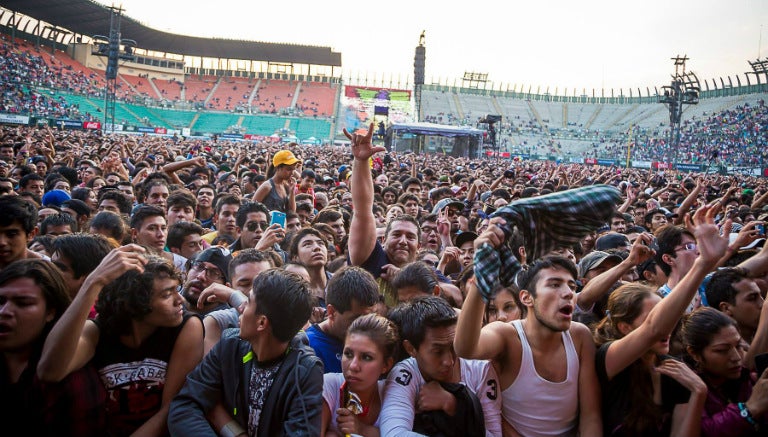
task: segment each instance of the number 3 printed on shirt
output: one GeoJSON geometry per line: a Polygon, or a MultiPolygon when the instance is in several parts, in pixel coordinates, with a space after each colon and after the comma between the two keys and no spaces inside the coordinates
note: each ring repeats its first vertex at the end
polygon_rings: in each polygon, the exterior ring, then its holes
{"type": "Polygon", "coordinates": [[[491,379],[487,381],[487,385],[491,388],[486,392],[487,397],[491,400],[496,400],[498,396],[498,385],[496,380],[495,379],[491,379]]]}
{"type": "Polygon", "coordinates": [[[395,379],[396,382],[404,386],[405,386],[409,385],[410,381],[411,381],[412,377],[411,373],[407,370],[403,369],[400,369],[399,372],[400,373],[395,379]]]}

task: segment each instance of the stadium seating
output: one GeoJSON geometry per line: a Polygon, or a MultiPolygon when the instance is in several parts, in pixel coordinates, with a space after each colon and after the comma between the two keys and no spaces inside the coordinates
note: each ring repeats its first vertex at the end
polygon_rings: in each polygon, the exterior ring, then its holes
{"type": "Polygon", "coordinates": [[[247,107],[250,96],[255,84],[245,78],[221,78],[217,86],[214,90],[207,104],[207,108],[215,110],[232,111],[238,109],[242,112],[247,112],[247,107]]]}
{"type": "Polygon", "coordinates": [[[171,102],[179,102],[181,99],[181,89],[184,85],[175,80],[167,80],[155,78],[152,78],[151,81],[160,92],[161,99],[171,102]]]}
{"type": "Polygon", "coordinates": [[[296,84],[292,82],[272,79],[268,80],[262,80],[257,94],[252,103],[253,111],[264,113],[277,113],[284,109],[291,109],[291,103],[293,99],[296,88],[296,84]]]}
{"type": "Polygon", "coordinates": [[[186,75],[183,87],[185,100],[190,103],[204,103],[207,99],[219,78],[212,76],[208,76],[186,75]]]}
{"type": "Polygon", "coordinates": [[[336,89],[331,87],[329,83],[322,83],[302,82],[300,86],[299,95],[296,105],[303,114],[310,116],[316,116],[327,117],[333,114],[334,102],[336,95],[336,89]]]}
{"type": "Polygon", "coordinates": [[[128,83],[130,87],[134,89],[138,95],[147,98],[154,100],[160,99],[160,97],[150,83],[149,79],[147,78],[130,75],[119,74],[118,78],[128,83]]]}

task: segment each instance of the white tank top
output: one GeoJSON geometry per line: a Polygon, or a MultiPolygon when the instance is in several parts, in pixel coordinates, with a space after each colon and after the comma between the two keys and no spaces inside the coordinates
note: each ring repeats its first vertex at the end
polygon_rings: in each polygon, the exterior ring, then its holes
{"type": "Polygon", "coordinates": [[[551,382],[539,376],[535,369],[532,352],[524,331],[521,319],[512,322],[518,333],[522,346],[522,358],[519,372],[515,380],[502,394],[502,415],[522,436],[568,436],[577,434],[579,358],[569,332],[561,332],[567,360],[567,375],[564,382],[551,382]]]}

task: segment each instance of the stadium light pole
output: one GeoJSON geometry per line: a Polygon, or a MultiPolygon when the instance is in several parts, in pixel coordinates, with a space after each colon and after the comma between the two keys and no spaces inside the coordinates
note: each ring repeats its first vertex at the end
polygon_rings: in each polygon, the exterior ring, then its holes
{"type": "Polygon", "coordinates": [[[105,73],[107,86],[105,92],[104,115],[104,120],[102,128],[105,133],[108,131],[114,131],[115,117],[116,95],[117,84],[116,83],[120,60],[131,61],[136,60],[133,51],[137,44],[134,40],[121,38],[120,26],[121,26],[122,7],[111,6],[107,8],[110,10],[110,24],[109,37],[98,35],[92,36],[95,46],[91,54],[107,58],[107,65],[105,73]],[[122,45],[123,51],[120,50],[122,45]]]}
{"type": "Polygon", "coordinates": [[[688,59],[687,55],[682,56],[678,56],[671,58],[675,66],[675,73],[669,86],[663,86],[663,95],[659,97],[659,103],[665,104],[668,107],[670,120],[670,130],[668,140],[668,144],[673,148],[673,165],[676,169],[678,162],[678,151],[680,144],[682,115],[684,111],[684,105],[698,104],[699,99],[700,85],[698,79],[693,72],[685,73],[685,64],[688,59]]]}
{"type": "MultiPolygon", "coordinates": [[[[416,118],[417,123],[422,120],[421,112],[422,106],[421,104],[422,88],[425,81],[425,62],[426,58],[425,37],[425,31],[421,32],[418,45],[415,49],[414,62],[414,95],[416,118]]],[[[423,136],[417,136],[417,148],[416,153],[420,153],[422,149],[423,136]]]]}

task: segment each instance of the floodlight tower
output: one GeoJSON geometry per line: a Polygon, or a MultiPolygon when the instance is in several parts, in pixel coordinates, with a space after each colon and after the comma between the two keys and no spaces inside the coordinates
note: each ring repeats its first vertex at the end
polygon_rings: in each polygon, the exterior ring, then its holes
{"type": "Polygon", "coordinates": [[[425,61],[426,57],[425,38],[425,31],[422,31],[419,40],[419,45],[415,48],[414,65],[414,96],[417,121],[421,121],[422,117],[420,112],[421,110],[421,93],[425,78],[425,61]]]}
{"type": "Polygon", "coordinates": [[[103,129],[106,133],[107,130],[113,131],[115,121],[116,91],[117,87],[116,83],[120,59],[130,61],[136,60],[133,54],[134,49],[137,45],[136,41],[129,39],[122,39],[120,30],[122,11],[122,7],[112,6],[108,8],[110,11],[110,24],[109,37],[98,35],[93,35],[94,47],[92,54],[107,58],[107,65],[105,74],[107,83],[105,95],[104,116],[103,129]]]}
{"type": "MultiPolygon", "coordinates": [[[[768,82],[768,58],[760,59],[759,58],[754,61],[748,61],[753,71],[746,73],[748,80],[750,74],[754,74],[759,88],[764,88],[768,82]],[[763,77],[763,81],[761,81],[761,76],[763,77]]],[[[760,153],[760,164],[761,168],[765,168],[765,163],[766,151],[762,150],[760,153]]]]}
{"type": "Polygon", "coordinates": [[[698,104],[699,100],[700,87],[699,80],[693,72],[685,72],[685,65],[688,59],[686,54],[681,57],[679,55],[672,59],[675,66],[675,73],[669,86],[663,86],[663,95],[659,97],[659,103],[663,103],[668,107],[670,119],[670,130],[668,141],[674,152],[673,164],[677,166],[677,160],[681,134],[681,120],[684,109],[684,105],[698,104]]]}
{"type": "MultiPolygon", "coordinates": [[[[422,31],[419,40],[419,45],[415,48],[414,65],[414,96],[416,119],[417,122],[422,120],[421,111],[421,101],[422,89],[425,78],[425,61],[426,57],[425,38],[425,31],[422,31]]],[[[418,135],[418,143],[416,152],[420,153],[423,150],[421,142],[422,142],[422,137],[418,135]]]]}

